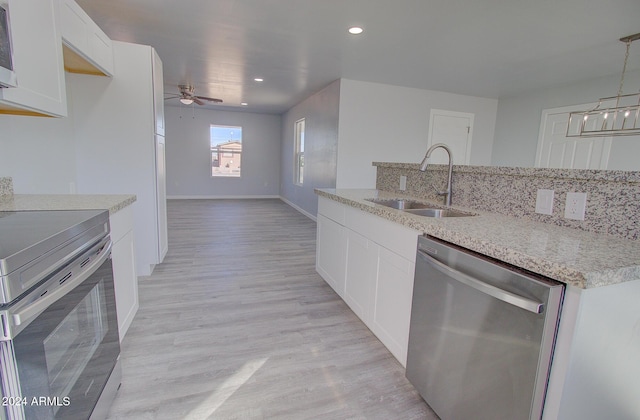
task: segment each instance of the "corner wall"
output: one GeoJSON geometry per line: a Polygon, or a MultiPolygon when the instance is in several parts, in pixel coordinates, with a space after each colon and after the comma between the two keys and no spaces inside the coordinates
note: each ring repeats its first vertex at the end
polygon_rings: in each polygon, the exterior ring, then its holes
{"type": "Polygon", "coordinates": [[[280,166],[280,197],[297,209],[315,220],[317,212],[317,197],[314,192],[314,188],[336,188],[336,174],[341,81],[337,80],[326,87],[293,107],[282,116],[282,136],[280,166]],[[304,184],[300,186],[294,184],[294,131],[295,121],[305,117],[304,184]]]}

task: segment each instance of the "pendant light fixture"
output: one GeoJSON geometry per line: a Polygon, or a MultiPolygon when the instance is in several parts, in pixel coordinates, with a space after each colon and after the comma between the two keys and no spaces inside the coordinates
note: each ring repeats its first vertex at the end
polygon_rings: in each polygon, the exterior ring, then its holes
{"type": "Polygon", "coordinates": [[[590,110],[570,113],[566,137],[604,137],[634,135],[640,135],[640,92],[632,94],[623,95],[623,85],[631,42],[640,39],[640,33],[619,39],[626,44],[626,53],[617,96],[599,99],[597,106],[590,110]]]}

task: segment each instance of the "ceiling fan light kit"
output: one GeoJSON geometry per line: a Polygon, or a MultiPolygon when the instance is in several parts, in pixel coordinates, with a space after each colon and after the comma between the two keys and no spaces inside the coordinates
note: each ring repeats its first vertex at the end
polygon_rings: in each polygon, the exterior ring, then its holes
{"type": "Polygon", "coordinates": [[[636,93],[623,95],[623,86],[631,42],[640,39],[640,33],[619,39],[626,44],[626,53],[618,93],[615,97],[600,98],[595,108],[590,110],[570,113],[566,137],[605,137],[635,135],[640,135],[640,92],[636,93]]]}
{"type": "Polygon", "coordinates": [[[174,99],[178,99],[182,104],[189,105],[195,103],[199,105],[204,105],[206,100],[206,102],[220,103],[224,102],[220,99],[196,95],[194,95],[195,89],[192,85],[179,85],[179,94],[174,94],[169,96],[165,98],[165,100],[174,99]]]}

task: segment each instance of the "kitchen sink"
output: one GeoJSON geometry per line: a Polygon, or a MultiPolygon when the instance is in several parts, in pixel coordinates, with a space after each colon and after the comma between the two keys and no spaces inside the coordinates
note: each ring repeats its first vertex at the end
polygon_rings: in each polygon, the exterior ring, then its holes
{"type": "Polygon", "coordinates": [[[424,203],[418,201],[406,199],[366,199],[366,201],[392,208],[405,211],[409,213],[421,216],[428,217],[442,218],[443,217],[459,217],[474,216],[474,214],[451,209],[435,208],[432,204],[424,203]]]}
{"type": "Polygon", "coordinates": [[[450,209],[426,208],[419,209],[413,209],[407,210],[407,212],[413,214],[421,216],[441,218],[442,217],[461,217],[474,216],[474,214],[459,211],[450,209]]]}
{"type": "Polygon", "coordinates": [[[412,200],[402,199],[369,199],[365,200],[381,205],[401,210],[420,209],[424,209],[433,207],[432,205],[412,200]]]}

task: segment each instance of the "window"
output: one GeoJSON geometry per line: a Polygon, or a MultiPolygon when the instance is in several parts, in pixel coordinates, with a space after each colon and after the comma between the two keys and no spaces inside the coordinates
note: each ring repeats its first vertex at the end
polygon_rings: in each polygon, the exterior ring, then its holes
{"type": "Polygon", "coordinates": [[[234,126],[228,126],[210,125],[211,164],[211,177],[240,177],[241,173],[242,139],[242,127],[234,126]]]}
{"type": "Polygon", "coordinates": [[[294,170],[294,184],[299,185],[303,185],[304,173],[304,146],[305,124],[305,119],[301,119],[295,122],[295,133],[294,170]]]}

